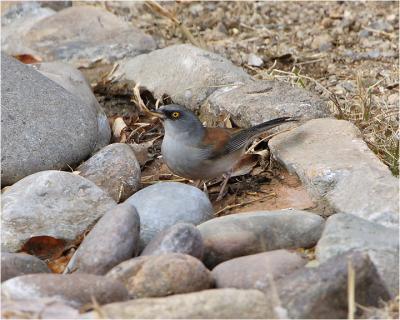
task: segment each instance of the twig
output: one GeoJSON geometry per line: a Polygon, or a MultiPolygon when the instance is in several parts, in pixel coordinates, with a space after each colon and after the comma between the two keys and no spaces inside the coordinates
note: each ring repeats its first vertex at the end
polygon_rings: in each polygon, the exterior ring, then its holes
{"type": "Polygon", "coordinates": [[[252,200],[246,202],[230,205],[227,206],[214,213],[215,216],[219,216],[220,214],[221,213],[227,210],[241,206],[247,205],[255,202],[260,201],[268,197],[275,196],[276,196],[276,193],[270,193],[272,194],[267,194],[266,196],[252,200]]]}
{"type": "Polygon", "coordinates": [[[166,17],[172,21],[173,23],[179,27],[182,33],[186,38],[189,42],[198,47],[203,48],[206,46],[202,45],[201,45],[199,41],[197,41],[191,33],[175,15],[167,9],[163,7],[155,1],[153,0],[149,0],[145,2],[145,5],[152,10],[162,16],[166,17]]]}
{"type": "Polygon", "coordinates": [[[350,260],[348,262],[348,285],[347,289],[348,297],[348,319],[352,320],[354,319],[355,309],[355,271],[350,260]]]}

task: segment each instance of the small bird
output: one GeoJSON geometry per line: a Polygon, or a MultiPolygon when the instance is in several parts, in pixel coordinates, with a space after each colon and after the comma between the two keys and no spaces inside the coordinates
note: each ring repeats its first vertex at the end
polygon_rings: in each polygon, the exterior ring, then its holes
{"type": "Polygon", "coordinates": [[[161,152],[165,162],[169,169],[174,173],[182,177],[193,180],[208,180],[225,175],[225,179],[218,197],[217,201],[221,200],[227,182],[235,165],[245,153],[246,148],[257,136],[266,131],[281,124],[297,120],[291,117],[283,117],[274,119],[246,129],[237,130],[233,129],[217,128],[204,127],[202,123],[194,113],[188,109],[180,105],[174,104],[169,104],[161,107],[152,114],[162,119],[165,131],[164,137],[162,143],[161,152]]]}

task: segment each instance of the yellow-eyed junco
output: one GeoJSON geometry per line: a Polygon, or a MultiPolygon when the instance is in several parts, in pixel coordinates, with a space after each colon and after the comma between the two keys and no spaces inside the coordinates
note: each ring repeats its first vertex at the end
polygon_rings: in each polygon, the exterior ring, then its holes
{"type": "Polygon", "coordinates": [[[169,104],[161,107],[153,114],[163,119],[165,133],[161,148],[162,155],[166,164],[171,171],[179,176],[193,180],[207,180],[218,177],[226,174],[225,180],[218,197],[217,201],[222,198],[224,188],[229,177],[232,169],[241,158],[250,142],[260,134],[274,127],[286,122],[297,121],[297,119],[289,117],[283,117],[274,119],[255,126],[237,131],[223,128],[214,128],[204,127],[196,115],[188,109],[180,105],[174,104],[169,104]]]}

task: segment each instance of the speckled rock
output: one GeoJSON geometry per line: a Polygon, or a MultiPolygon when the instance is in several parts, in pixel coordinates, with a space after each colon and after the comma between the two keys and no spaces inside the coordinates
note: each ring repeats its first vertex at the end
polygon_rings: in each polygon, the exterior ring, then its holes
{"type": "Polygon", "coordinates": [[[151,36],[145,34],[134,26],[103,9],[91,6],[75,6],[67,8],[34,23],[28,31],[19,35],[19,42],[26,47],[39,53],[42,58],[47,61],[59,60],[71,63],[77,67],[88,67],[95,63],[106,63],[108,64],[125,57],[132,57],[145,52],[155,49],[156,45],[151,36]]]}
{"type": "Polygon", "coordinates": [[[107,277],[118,280],[124,283],[131,297],[132,298],[161,297],[173,294],[185,293],[203,290],[211,288],[213,284],[211,274],[200,261],[191,256],[177,253],[171,253],[157,256],[143,256],[122,262],[107,273],[107,277]]]}
{"type": "Polygon", "coordinates": [[[102,275],[106,273],[112,268],[120,263],[137,255],[139,248],[140,220],[135,208],[126,202],[125,204],[118,205],[103,215],[82,242],[67,266],[67,272],[79,272],[102,275]]]}
{"type": "Polygon", "coordinates": [[[306,264],[307,260],[299,254],[295,252],[290,252],[286,250],[274,250],[271,251],[232,259],[219,264],[212,271],[212,275],[215,280],[215,286],[218,288],[256,289],[262,289],[268,286],[271,282],[287,275],[306,264]]]}
{"type": "Polygon", "coordinates": [[[76,171],[78,171],[80,176],[84,177],[93,182],[105,191],[116,201],[123,201],[139,189],[141,175],[140,166],[132,149],[129,145],[121,143],[114,143],[102,149],[77,168],[76,171]]]}
{"type": "Polygon", "coordinates": [[[286,314],[283,318],[300,319],[342,319],[347,317],[348,307],[348,297],[347,293],[348,287],[348,265],[350,262],[355,274],[355,303],[365,307],[370,306],[378,306],[380,299],[387,300],[389,295],[373,264],[367,255],[355,252],[345,255],[337,256],[314,268],[302,268],[282,278],[275,283],[275,287],[278,293],[281,305],[286,314]]]}
{"type": "Polygon", "coordinates": [[[123,61],[120,66],[109,78],[118,86],[118,83],[139,83],[150,91],[156,98],[160,98],[165,94],[171,97],[175,103],[181,104],[193,109],[197,108],[205,99],[221,85],[230,87],[232,84],[243,83],[251,79],[249,75],[240,68],[235,66],[228,60],[219,55],[188,44],[180,44],[171,46],[161,49],[123,61]]]}
{"type": "Polygon", "coordinates": [[[207,103],[202,106],[201,112],[206,115],[208,121],[211,115],[214,119],[222,114],[230,115],[234,123],[242,127],[247,127],[261,123],[278,117],[287,116],[298,117],[304,119],[308,119],[326,117],[330,116],[330,111],[326,104],[319,98],[310,92],[298,87],[294,87],[284,82],[274,81],[254,81],[232,87],[221,88],[216,91],[208,98],[207,103]]]}
{"type": "Polygon", "coordinates": [[[48,236],[60,240],[65,246],[73,242],[93,225],[103,214],[116,205],[114,201],[98,187],[90,181],[71,173],[50,170],[36,173],[21,180],[10,187],[2,194],[2,214],[1,218],[2,226],[2,248],[6,251],[15,252],[20,250],[25,243],[33,237],[42,236],[48,236]]]}
{"type": "Polygon", "coordinates": [[[2,53],[1,60],[1,89],[2,93],[1,106],[1,149],[2,153],[1,182],[3,186],[12,184],[30,174],[43,170],[68,168],[77,164],[90,155],[96,146],[99,137],[97,112],[91,105],[87,104],[54,82],[33,69],[2,53]]]}
{"type": "Polygon", "coordinates": [[[201,260],[203,255],[203,241],[200,232],[194,225],[187,223],[179,223],[158,233],[145,248],[141,254],[142,256],[147,255],[158,255],[168,253],[179,253],[191,255],[201,260]]]}
{"type": "Polygon", "coordinates": [[[203,261],[207,267],[211,268],[224,261],[239,257],[277,249],[311,247],[316,244],[321,235],[324,224],[324,220],[316,214],[310,213],[305,211],[285,209],[276,211],[263,211],[234,214],[213,219],[199,225],[198,228],[200,230],[204,244],[204,256],[203,261]]]}
{"type": "Polygon", "coordinates": [[[23,253],[13,253],[1,252],[1,282],[5,281],[11,278],[26,274],[41,273],[49,273],[51,272],[44,261],[41,260],[34,256],[23,253]]]}
{"type": "Polygon", "coordinates": [[[213,208],[207,196],[197,188],[182,183],[170,182],[165,182],[152,185],[141,190],[126,200],[126,201],[135,206],[140,216],[141,226],[141,249],[143,249],[157,233],[179,222],[191,223],[196,225],[213,217],[213,208]]]}
{"type": "MultiPolygon", "coordinates": [[[[199,292],[175,295],[169,297],[161,298],[136,299],[121,303],[115,303],[102,306],[102,309],[109,317],[119,319],[152,319],[156,318],[161,319],[264,319],[275,318],[273,299],[267,299],[264,294],[257,290],[216,289],[212,290],[206,290],[199,292]]],[[[93,312],[88,314],[82,314],[83,318],[87,318],[91,319],[96,318],[96,314],[93,312]]]]}
{"type": "Polygon", "coordinates": [[[333,257],[354,250],[367,252],[371,260],[375,266],[380,276],[394,298],[399,292],[399,232],[368,221],[349,214],[335,214],[327,219],[325,228],[316,248],[316,254],[317,258],[320,262],[324,262],[333,257]]]}
{"type": "Polygon", "coordinates": [[[291,172],[297,174],[310,193],[326,207],[326,215],[335,212],[348,213],[388,227],[398,228],[399,196],[399,190],[398,181],[369,148],[363,140],[360,132],[354,125],[347,121],[331,119],[318,119],[312,120],[292,131],[283,133],[272,138],[269,143],[272,154],[280,162],[291,172]]]}
{"type": "Polygon", "coordinates": [[[81,274],[74,274],[65,275],[57,274],[41,274],[25,275],[10,279],[2,283],[2,293],[11,299],[21,300],[25,299],[29,299],[33,297],[40,298],[50,298],[54,297],[73,307],[78,308],[87,303],[92,303],[92,298],[95,298],[100,305],[108,303],[127,300],[128,294],[123,284],[118,281],[101,276],[79,273],[81,274]]]}
{"type": "Polygon", "coordinates": [[[67,63],[57,62],[48,62],[32,65],[32,66],[42,74],[58,84],[71,93],[82,100],[86,104],[91,106],[96,111],[98,126],[98,138],[93,151],[96,151],[105,146],[110,142],[111,135],[111,131],[106,114],[105,113],[95,97],[89,84],[83,74],[77,69],[67,63]]]}

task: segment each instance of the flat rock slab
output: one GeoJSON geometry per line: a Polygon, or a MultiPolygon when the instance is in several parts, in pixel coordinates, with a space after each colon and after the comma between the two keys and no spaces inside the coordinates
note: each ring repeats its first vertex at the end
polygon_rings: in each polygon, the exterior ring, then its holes
{"type": "MultiPolygon", "coordinates": [[[[27,32],[21,32],[20,36],[11,39],[38,53],[43,60],[50,61],[58,60],[71,63],[77,67],[88,67],[97,61],[108,64],[125,57],[132,57],[155,49],[156,45],[151,36],[147,35],[127,22],[122,20],[106,10],[90,6],[72,6],[42,19],[32,25],[27,32]]],[[[15,43],[9,43],[11,55],[15,43]]]]}
{"type": "MultiPolygon", "coordinates": [[[[58,241],[61,248],[72,243],[87,230],[94,225],[96,221],[117,204],[106,193],[89,180],[67,172],[49,170],[40,172],[26,177],[8,188],[2,195],[2,247],[5,251],[14,252],[21,250],[26,243],[31,239],[44,236],[51,237],[58,241]]],[[[44,253],[48,253],[43,246],[44,253]]]]}
{"type": "Polygon", "coordinates": [[[50,273],[51,271],[48,267],[45,262],[41,260],[34,256],[23,253],[13,253],[1,252],[1,282],[5,281],[11,278],[26,274],[41,273],[50,273]]]}
{"type": "Polygon", "coordinates": [[[304,211],[286,209],[275,211],[260,211],[235,214],[212,219],[198,226],[204,242],[204,256],[203,261],[207,267],[212,268],[220,263],[234,258],[276,249],[303,248],[311,247],[316,244],[320,237],[324,224],[324,219],[315,214],[304,211]]]}
{"type": "Polygon", "coordinates": [[[36,319],[40,314],[40,319],[79,319],[79,311],[56,298],[36,298],[30,297],[29,299],[21,300],[2,299],[2,304],[1,313],[2,319],[36,319]]]}
{"type": "Polygon", "coordinates": [[[211,288],[213,285],[213,280],[211,274],[199,260],[191,256],[177,253],[172,253],[156,256],[145,256],[136,258],[123,262],[108,272],[107,277],[118,280],[125,284],[131,298],[161,297],[173,294],[185,293],[199,291],[211,288]]]}
{"type": "Polygon", "coordinates": [[[102,276],[80,273],[82,274],[71,274],[67,275],[55,274],[40,274],[26,275],[10,279],[2,283],[2,293],[9,298],[18,300],[29,299],[33,297],[38,298],[51,298],[56,297],[61,301],[75,308],[79,308],[88,303],[92,303],[92,298],[95,298],[100,305],[108,303],[127,300],[128,293],[123,284],[118,281],[102,276]]]}
{"type": "Polygon", "coordinates": [[[14,59],[2,53],[1,60],[1,88],[2,92],[1,107],[2,118],[1,139],[2,163],[1,173],[2,185],[10,185],[30,174],[43,170],[68,168],[77,164],[90,155],[97,143],[99,134],[97,113],[92,107],[31,67],[23,64],[14,59]]]}
{"type": "Polygon", "coordinates": [[[203,241],[200,232],[193,224],[185,223],[177,223],[177,224],[158,233],[145,248],[141,254],[142,256],[149,255],[158,255],[168,253],[179,253],[191,255],[201,260],[203,256],[203,241]]]}
{"type": "Polygon", "coordinates": [[[139,163],[136,158],[134,151],[129,145],[121,143],[114,143],[103,148],[76,169],[79,173],[80,176],[84,177],[93,182],[106,192],[117,202],[123,201],[139,189],[141,173],[139,163]]]}
{"type": "Polygon", "coordinates": [[[98,138],[93,151],[96,151],[109,144],[111,136],[111,129],[106,115],[93,93],[91,88],[84,75],[76,68],[69,64],[57,61],[58,62],[49,62],[31,65],[36,70],[45,76],[58,84],[88,105],[90,105],[96,111],[98,126],[98,138]]]}
{"type": "Polygon", "coordinates": [[[139,249],[140,221],[139,215],[134,207],[127,203],[118,205],[102,216],[80,245],[67,266],[67,272],[79,272],[102,275],[106,273],[112,268],[122,262],[131,258],[137,254],[139,249]]]}
{"type": "Polygon", "coordinates": [[[256,289],[261,289],[268,286],[271,282],[287,275],[306,264],[307,260],[298,253],[285,250],[274,250],[271,251],[232,259],[219,264],[212,271],[212,275],[215,280],[215,286],[218,288],[256,289]]]}
{"type": "Polygon", "coordinates": [[[347,317],[348,307],[347,299],[348,281],[348,265],[350,263],[355,273],[355,303],[365,307],[370,306],[378,306],[381,300],[388,300],[389,294],[367,254],[356,253],[353,252],[346,255],[337,256],[314,268],[302,268],[277,281],[275,284],[282,306],[287,313],[283,318],[299,319],[303,318],[308,319],[341,319],[347,317]]]}
{"type": "Polygon", "coordinates": [[[335,214],[327,219],[325,228],[316,248],[316,254],[318,261],[324,262],[333,257],[354,250],[367,252],[371,260],[374,264],[380,276],[393,297],[399,294],[399,231],[387,228],[350,214],[335,214]]]}
{"type": "MultiPolygon", "coordinates": [[[[212,290],[205,290],[200,292],[176,295],[169,297],[162,298],[140,299],[131,300],[123,303],[115,303],[102,306],[102,309],[109,317],[119,319],[263,319],[274,318],[273,307],[271,301],[266,298],[264,294],[257,290],[217,289],[212,290]]],[[[94,311],[92,313],[81,315],[85,318],[93,319],[98,317],[94,311]]]]}
{"type": "Polygon", "coordinates": [[[398,181],[389,170],[373,153],[362,139],[360,131],[354,125],[347,121],[330,119],[315,119],[289,132],[283,133],[272,138],[269,143],[273,156],[291,172],[297,174],[305,186],[312,195],[327,206],[326,215],[335,212],[350,213],[371,221],[390,227],[398,227],[399,198],[398,181]]]}
{"type": "Polygon", "coordinates": [[[181,104],[193,109],[197,108],[207,97],[219,87],[224,86],[231,86],[238,83],[243,83],[251,80],[250,76],[240,68],[234,65],[228,60],[217,54],[203,50],[188,44],[170,46],[166,48],[153,51],[153,52],[122,61],[118,69],[110,77],[117,87],[121,84],[125,87],[125,83],[139,83],[153,94],[157,98],[162,98],[164,94],[170,96],[175,103],[181,104]]]}
{"type": "Polygon", "coordinates": [[[327,117],[331,114],[326,104],[319,98],[310,92],[298,87],[293,87],[286,82],[272,81],[254,81],[232,87],[221,88],[214,92],[207,100],[208,103],[201,107],[202,113],[208,114],[214,117],[219,116],[222,114],[230,115],[234,123],[242,127],[247,127],[258,124],[279,117],[286,116],[299,117],[303,119],[307,119],[327,117]]]}
{"type": "Polygon", "coordinates": [[[141,226],[141,251],[157,233],[180,222],[192,223],[196,225],[205,221],[213,217],[213,208],[207,196],[197,188],[182,183],[170,182],[165,182],[152,185],[141,190],[130,197],[126,201],[135,206],[140,216],[141,226]]]}

